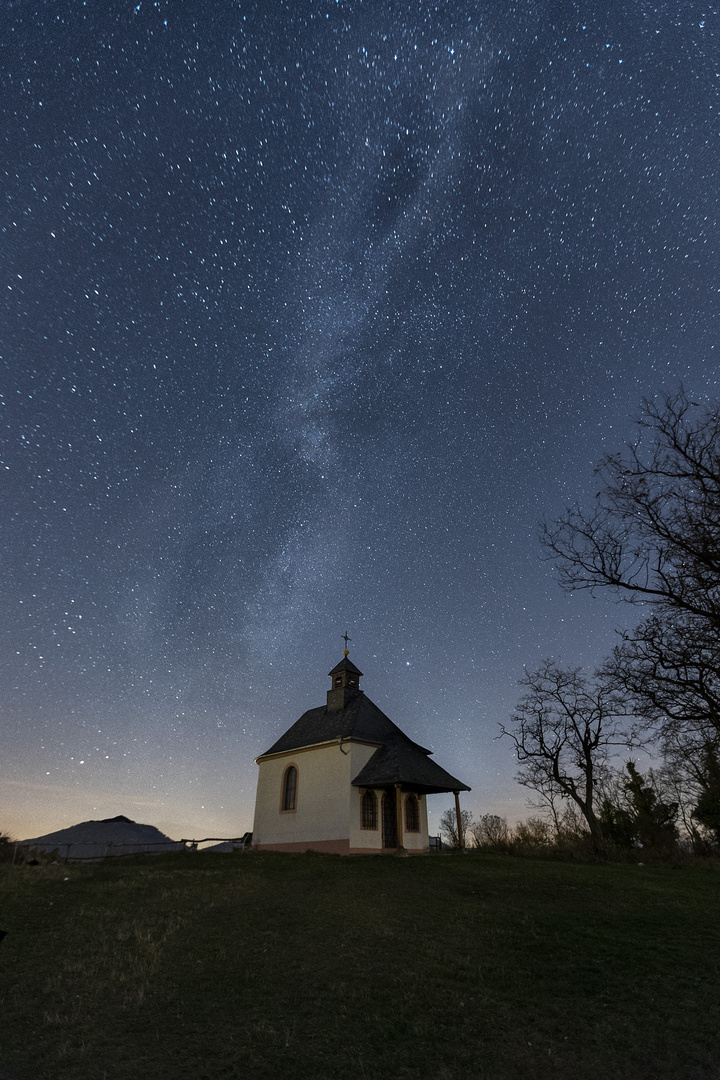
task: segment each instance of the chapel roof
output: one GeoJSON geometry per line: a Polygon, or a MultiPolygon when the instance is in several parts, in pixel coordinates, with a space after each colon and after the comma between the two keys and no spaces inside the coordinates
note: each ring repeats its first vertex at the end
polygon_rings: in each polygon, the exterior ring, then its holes
{"type": "Polygon", "coordinates": [[[328,674],[331,676],[341,672],[348,672],[362,676],[363,674],[346,655],[328,674]]]}
{"type": "Polygon", "coordinates": [[[349,693],[343,708],[318,707],[305,712],[260,758],[329,742],[343,740],[354,740],[378,745],[378,749],[352,781],[353,786],[368,787],[380,787],[397,783],[428,793],[471,789],[430,759],[431,752],[409,738],[360,690],[349,693]]]}
{"type": "Polygon", "coordinates": [[[430,757],[428,752],[404,736],[402,741],[398,740],[389,742],[377,750],[360,772],[351,780],[354,787],[383,787],[390,784],[398,783],[429,794],[447,791],[471,790],[469,787],[451,775],[430,757]]]}

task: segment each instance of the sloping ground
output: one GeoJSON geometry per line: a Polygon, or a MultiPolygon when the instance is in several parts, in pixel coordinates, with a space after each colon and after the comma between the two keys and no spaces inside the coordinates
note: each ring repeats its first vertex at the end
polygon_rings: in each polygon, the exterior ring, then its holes
{"type": "Polygon", "coordinates": [[[136,823],[122,816],[111,819],[86,821],[65,829],[42,836],[21,841],[21,845],[38,851],[51,852],[57,850],[59,855],[66,858],[84,859],[118,855],[176,851],[182,849],[182,845],[172,840],[155,827],[136,823]]]}
{"type": "Polygon", "coordinates": [[[193,853],[53,866],[0,865],[0,913],[7,935],[0,947],[0,1067],[15,1080],[526,1080],[718,1080],[720,1073],[720,866],[557,863],[478,854],[374,859],[254,852],[215,860],[193,853]]]}

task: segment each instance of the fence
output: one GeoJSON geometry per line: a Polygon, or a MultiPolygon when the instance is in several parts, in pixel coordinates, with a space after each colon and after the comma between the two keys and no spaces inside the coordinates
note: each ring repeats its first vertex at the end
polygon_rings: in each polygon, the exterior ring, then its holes
{"type": "Polygon", "coordinates": [[[51,847],[43,845],[31,846],[16,842],[12,862],[15,862],[19,848],[23,851],[28,862],[42,853],[44,861],[53,856],[58,859],[78,861],[89,861],[143,854],[156,854],[185,851],[187,852],[198,851],[200,844],[213,843],[233,845],[227,851],[243,850],[251,845],[252,833],[245,832],[241,837],[229,838],[221,838],[213,837],[197,839],[182,839],[178,841],[152,841],[143,843],[117,842],[80,841],[64,843],[51,847]]]}

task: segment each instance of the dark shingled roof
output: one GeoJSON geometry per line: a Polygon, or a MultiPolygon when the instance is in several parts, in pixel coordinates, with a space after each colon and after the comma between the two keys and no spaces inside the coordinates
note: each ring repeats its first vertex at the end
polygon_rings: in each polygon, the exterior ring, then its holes
{"type": "Polygon", "coordinates": [[[331,676],[344,671],[356,674],[360,676],[364,675],[356,665],[346,657],[344,657],[328,674],[331,676]]]}
{"type": "Polygon", "coordinates": [[[262,757],[294,750],[340,739],[353,739],[378,744],[378,748],[367,763],[352,781],[353,785],[361,787],[380,787],[397,783],[428,793],[459,790],[470,791],[469,787],[449,774],[429,757],[431,752],[409,739],[364,693],[358,691],[351,695],[344,708],[332,709],[324,706],[307,711],[262,757]]]}

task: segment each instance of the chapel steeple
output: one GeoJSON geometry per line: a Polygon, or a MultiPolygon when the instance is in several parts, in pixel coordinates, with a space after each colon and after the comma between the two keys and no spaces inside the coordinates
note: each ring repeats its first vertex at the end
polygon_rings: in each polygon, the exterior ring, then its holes
{"type": "Polygon", "coordinates": [[[328,673],[332,680],[332,687],[327,693],[327,708],[332,710],[343,708],[354,695],[364,693],[359,688],[359,680],[363,673],[348,658],[349,651],[347,647],[349,637],[345,633],[344,638],[346,647],[343,651],[343,659],[328,673]]]}

